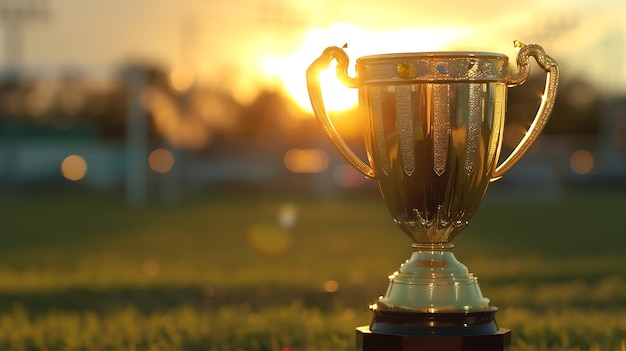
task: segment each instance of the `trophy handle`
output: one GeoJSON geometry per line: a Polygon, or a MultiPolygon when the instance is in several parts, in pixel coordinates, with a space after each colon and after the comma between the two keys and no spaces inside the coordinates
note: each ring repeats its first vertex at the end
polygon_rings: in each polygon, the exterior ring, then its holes
{"type": "Polygon", "coordinates": [[[519,41],[514,41],[515,46],[520,49],[517,58],[517,65],[518,69],[515,75],[513,75],[507,83],[508,87],[514,87],[523,84],[526,80],[530,72],[530,67],[529,56],[534,57],[539,66],[544,69],[547,75],[544,93],[537,113],[528,131],[507,159],[498,166],[492,175],[491,182],[498,180],[516,164],[517,164],[537,138],[546,123],[554,105],[558,83],[559,71],[558,65],[550,56],[546,55],[542,47],[536,44],[532,44],[526,45],[519,41]]]}
{"type": "Polygon", "coordinates": [[[375,175],[373,169],[364,163],[345,142],[343,138],[339,135],[326,111],[324,104],[320,86],[319,77],[320,72],[328,68],[330,63],[334,58],[337,62],[336,71],[338,79],[346,86],[350,88],[357,88],[357,82],[355,78],[349,77],[347,71],[349,59],[345,51],[338,47],[334,46],[325,49],[320,57],[313,62],[307,70],[307,87],[313,110],[315,114],[333,145],[344,158],[347,161],[360,173],[369,178],[375,179],[375,175]]]}

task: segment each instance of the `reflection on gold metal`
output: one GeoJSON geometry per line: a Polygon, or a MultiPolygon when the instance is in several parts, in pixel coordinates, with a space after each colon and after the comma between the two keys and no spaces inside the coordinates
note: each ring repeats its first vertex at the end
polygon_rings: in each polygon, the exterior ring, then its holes
{"type": "Polygon", "coordinates": [[[63,176],[67,179],[73,181],[77,181],[83,178],[87,171],[87,164],[84,158],[80,156],[76,155],[70,155],[63,160],[61,164],[61,171],[63,176]]]}
{"type": "Polygon", "coordinates": [[[519,50],[520,49],[526,46],[526,44],[519,40],[514,40],[513,43],[514,43],[514,47],[519,50]]]}
{"type": "Polygon", "coordinates": [[[362,101],[374,108],[362,112],[373,125],[368,136],[372,169],[393,218],[416,242],[447,242],[460,232],[474,215],[491,180],[500,147],[504,115],[504,104],[506,89],[505,82],[477,83],[423,83],[398,85],[395,89],[381,89],[377,86],[362,86],[362,101]]]}
{"type": "Polygon", "coordinates": [[[557,64],[536,44],[526,44],[515,41],[518,52],[516,73],[509,72],[508,59],[504,54],[473,52],[442,52],[387,54],[361,57],[357,61],[357,73],[355,78],[347,76],[348,56],[341,48],[328,47],[307,71],[308,89],[313,109],[333,145],[354,168],[366,177],[376,180],[393,220],[413,241],[414,255],[391,276],[388,291],[376,304],[377,309],[395,311],[450,312],[485,311],[490,309],[489,300],[482,295],[476,278],[453,255],[451,241],[465,228],[476,213],[491,182],[500,178],[514,166],[529,149],[546,123],[555,99],[559,72],[557,64]],[[337,76],[347,87],[358,87],[360,105],[365,119],[365,141],[369,165],[357,157],[337,132],[324,107],[318,75],[333,60],[337,60],[337,76]],[[503,137],[507,88],[523,84],[530,71],[530,57],[534,58],[547,75],[546,85],[539,109],[531,125],[509,156],[498,166],[503,137]]]}
{"type": "Polygon", "coordinates": [[[397,65],[396,69],[399,76],[406,79],[411,79],[416,77],[417,75],[417,68],[414,63],[410,62],[405,62],[397,65]]]}

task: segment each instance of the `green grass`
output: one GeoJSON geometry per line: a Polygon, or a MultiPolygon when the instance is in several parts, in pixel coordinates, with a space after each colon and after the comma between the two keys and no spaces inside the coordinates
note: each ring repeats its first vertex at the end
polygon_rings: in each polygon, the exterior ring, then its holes
{"type": "MultiPolygon", "coordinates": [[[[154,204],[141,209],[128,209],[117,195],[75,193],[5,194],[0,202],[0,350],[354,350],[354,327],[370,323],[368,307],[386,288],[386,279],[410,254],[410,240],[393,225],[378,195],[349,193],[323,198],[302,194],[239,191],[198,194],[198,199],[174,208],[154,204]],[[279,213],[298,218],[293,227],[279,226],[279,213]]],[[[566,194],[554,199],[516,200],[521,194],[493,191],[471,225],[455,242],[457,257],[479,277],[483,292],[500,309],[497,315],[499,325],[512,329],[514,350],[626,350],[626,276],[625,235],[626,193],[587,191],[566,194]]]]}

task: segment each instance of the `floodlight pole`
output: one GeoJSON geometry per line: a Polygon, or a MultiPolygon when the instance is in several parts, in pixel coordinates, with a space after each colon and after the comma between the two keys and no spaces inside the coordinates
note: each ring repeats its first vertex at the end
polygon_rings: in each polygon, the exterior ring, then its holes
{"type": "MultiPolygon", "coordinates": [[[[0,0],[0,25],[4,30],[5,37],[4,58],[4,67],[0,69],[0,81],[3,89],[7,88],[12,89],[18,84],[20,77],[20,72],[23,56],[23,28],[25,23],[43,21],[49,17],[49,0],[0,0]]],[[[18,135],[12,131],[10,127],[0,142],[0,159],[4,165],[0,170],[0,179],[6,178],[10,182],[18,181],[18,177],[16,169],[19,162],[16,147],[18,135]]],[[[6,113],[0,116],[0,128],[6,127],[5,120],[10,120],[16,117],[13,113],[6,113]]]]}
{"type": "Polygon", "coordinates": [[[141,207],[145,205],[147,194],[147,185],[148,139],[148,117],[142,104],[142,96],[147,85],[147,81],[146,74],[138,67],[131,67],[126,70],[124,77],[128,88],[128,101],[126,125],[126,170],[125,195],[127,204],[133,207],[141,207]]]}
{"type": "Polygon", "coordinates": [[[11,78],[18,79],[20,74],[21,65],[23,57],[23,30],[24,24],[43,21],[49,19],[50,11],[49,0],[0,0],[0,22],[3,26],[5,31],[5,73],[11,78]]]}

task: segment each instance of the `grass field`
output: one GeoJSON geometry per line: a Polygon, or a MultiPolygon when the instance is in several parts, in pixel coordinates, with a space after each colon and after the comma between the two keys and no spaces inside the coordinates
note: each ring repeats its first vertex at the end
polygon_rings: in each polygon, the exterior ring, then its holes
{"type": "MultiPolygon", "coordinates": [[[[354,328],[370,322],[368,307],[386,288],[386,279],[410,254],[410,240],[389,221],[385,207],[376,194],[345,194],[321,198],[312,195],[270,192],[207,192],[176,208],[151,205],[141,209],[128,209],[117,195],[71,193],[5,194],[0,201],[0,350],[260,350],[277,351],[354,349],[354,328]]],[[[626,350],[626,225],[626,192],[585,190],[547,199],[516,201],[517,194],[491,193],[469,228],[455,241],[457,257],[479,277],[483,292],[500,309],[497,315],[499,325],[512,329],[514,350],[626,350]]]]}

